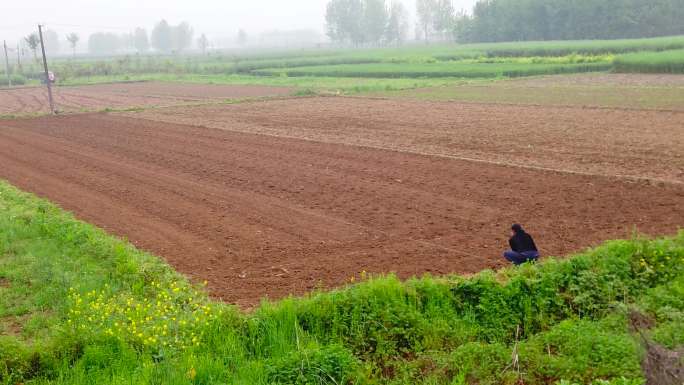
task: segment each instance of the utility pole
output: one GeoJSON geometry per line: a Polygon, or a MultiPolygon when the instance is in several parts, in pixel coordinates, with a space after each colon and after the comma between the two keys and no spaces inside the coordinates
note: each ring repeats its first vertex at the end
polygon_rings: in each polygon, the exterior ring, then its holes
{"type": "Polygon", "coordinates": [[[45,78],[46,83],[47,87],[49,104],[51,113],[54,114],[55,112],[53,98],[52,94],[52,90],[47,61],[46,56],[45,48],[42,31],[42,27],[39,23],[38,27],[39,31],[39,35],[41,46],[43,62],[45,78]]]}
{"type": "Polygon", "coordinates": [[[7,45],[5,40],[3,40],[3,44],[5,56],[6,72],[8,87],[12,87],[10,72],[9,60],[8,55],[7,45]]]}

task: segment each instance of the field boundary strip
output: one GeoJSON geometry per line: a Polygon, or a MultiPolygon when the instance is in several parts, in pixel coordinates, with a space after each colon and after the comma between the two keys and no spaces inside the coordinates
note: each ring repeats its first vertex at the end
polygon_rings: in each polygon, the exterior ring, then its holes
{"type": "MultiPolygon", "coordinates": [[[[226,105],[245,103],[264,102],[275,100],[305,99],[308,98],[321,97],[321,95],[297,95],[292,94],[288,95],[263,96],[243,98],[207,99],[187,102],[170,105],[152,105],[113,107],[107,107],[85,108],[75,110],[58,111],[58,115],[81,115],[99,113],[106,113],[115,112],[113,113],[144,111],[149,110],[156,110],[170,108],[196,107],[226,105]]],[[[4,120],[27,119],[37,118],[52,115],[49,111],[44,112],[8,113],[0,113],[0,123],[4,120]]]]}
{"type": "MultiPolygon", "coordinates": [[[[428,101],[444,103],[455,103],[471,105],[513,106],[526,106],[548,108],[558,107],[579,109],[602,110],[633,111],[650,111],[655,112],[680,113],[684,114],[684,109],[680,110],[674,109],[633,107],[613,106],[587,105],[559,104],[520,103],[495,101],[477,101],[454,99],[434,99],[436,100],[414,98],[407,96],[398,97],[362,95],[329,95],[321,94],[320,97],[336,97],[354,99],[363,99],[391,101],[400,100],[423,101],[428,101]]],[[[419,88],[413,90],[422,90],[431,89],[431,87],[426,88],[419,88]]]]}

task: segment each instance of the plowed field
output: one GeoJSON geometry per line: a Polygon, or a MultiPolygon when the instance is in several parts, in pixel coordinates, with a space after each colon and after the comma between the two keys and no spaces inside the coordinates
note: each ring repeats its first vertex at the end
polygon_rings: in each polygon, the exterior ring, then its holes
{"type": "MultiPolygon", "coordinates": [[[[286,95],[290,93],[291,89],[284,87],[208,85],[173,83],[147,82],[134,82],[132,83],[102,84],[101,85],[54,87],[53,92],[55,106],[59,111],[70,112],[75,112],[108,108],[126,108],[150,106],[166,106],[216,100],[248,98],[253,97],[286,95]]],[[[49,111],[46,87],[26,87],[13,89],[0,89],[0,114],[21,114],[44,113],[49,111]]]]}
{"type": "MultiPolygon", "coordinates": [[[[229,130],[244,122],[265,132],[289,127],[337,137],[354,137],[363,128],[390,143],[398,138],[418,146],[425,141],[425,128],[410,142],[406,131],[418,117],[395,126],[399,132],[393,136],[387,111],[375,118],[359,104],[343,104],[333,113],[314,104],[316,99],[299,100],[300,107],[275,102],[250,104],[212,118],[211,125],[228,122],[220,129],[153,121],[110,114],[89,114],[0,121],[0,178],[56,202],[77,215],[167,259],[176,269],[198,280],[208,279],[211,293],[229,302],[251,307],[263,296],[274,298],[342,284],[363,270],[370,272],[394,271],[402,277],[425,273],[470,273],[503,264],[500,258],[511,222],[522,222],[534,234],[545,255],[567,253],[613,238],[628,236],[635,229],[650,234],[671,234],[684,224],[684,188],[681,183],[636,181],[596,173],[587,175],[420,154],[405,148],[395,151],[367,145],[365,138],[358,144],[312,136],[307,140],[229,130]]],[[[602,155],[610,171],[626,154],[654,166],[654,176],[678,179],[669,169],[662,171],[650,153],[628,152],[632,138],[624,137],[602,155]]],[[[648,129],[667,120],[652,121],[631,115],[623,119],[626,125],[648,129]]],[[[670,136],[668,156],[676,160],[680,144],[670,136]]],[[[393,113],[401,120],[417,111],[395,108],[393,113]]],[[[514,115],[506,122],[501,112],[489,112],[502,118],[498,127],[510,127],[514,115]]],[[[483,139],[480,146],[485,154],[494,153],[489,141],[483,139]]],[[[515,140],[497,144],[501,149],[518,148],[515,140]]],[[[443,134],[442,123],[436,123],[434,133],[443,134]]],[[[553,111],[562,123],[570,117],[553,111]]],[[[528,122],[528,131],[534,133],[534,118],[528,122]]],[[[475,151],[477,142],[464,135],[475,151]]],[[[423,120],[433,116],[423,107],[423,120]]],[[[572,145],[554,147],[572,152],[572,145]]],[[[439,145],[434,137],[427,144],[439,145]]],[[[534,151],[523,155],[533,159],[534,151]]]]}

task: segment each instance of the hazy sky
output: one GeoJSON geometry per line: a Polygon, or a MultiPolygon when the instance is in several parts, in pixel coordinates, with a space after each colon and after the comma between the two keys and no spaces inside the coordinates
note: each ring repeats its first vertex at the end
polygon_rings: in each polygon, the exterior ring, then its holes
{"type": "MultiPolygon", "coordinates": [[[[86,36],[96,30],[116,32],[127,32],[138,26],[145,27],[149,31],[155,22],[163,18],[173,24],[186,20],[193,26],[196,36],[204,32],[212,38],[232,36],[241,28],[252,34],[275,29],[314,29],[323,32],[325,7],[328,0],[106,0],[0,0],[0,39],[14,41],[34,30],[39,22],[58,32],[62,39],[68,32],[76,32],[82,35],[82,41],[86,41],[86,36]]],[[[476,0],[454,0],[456,9],[470,9],[476,0]]],[[[414,0],[402,0],[413,15],[415,7],[414,0]]]]}

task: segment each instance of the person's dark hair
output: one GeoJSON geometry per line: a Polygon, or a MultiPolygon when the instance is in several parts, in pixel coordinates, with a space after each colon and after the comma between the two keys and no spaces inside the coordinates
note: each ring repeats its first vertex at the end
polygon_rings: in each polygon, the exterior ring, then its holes
{"type": "Polygon", "coordinates": [[[513,224],[510,229],[517,233],[523,231],[522,226],[519,224],[513,224]]]}

